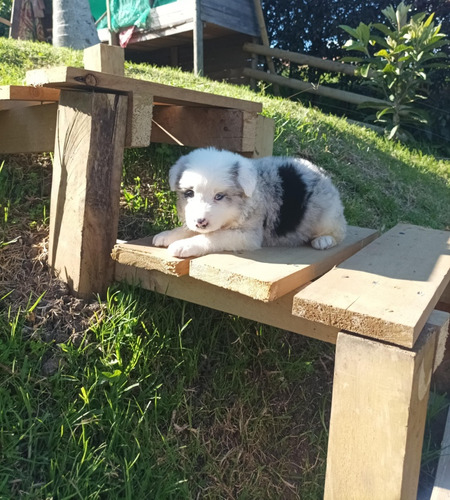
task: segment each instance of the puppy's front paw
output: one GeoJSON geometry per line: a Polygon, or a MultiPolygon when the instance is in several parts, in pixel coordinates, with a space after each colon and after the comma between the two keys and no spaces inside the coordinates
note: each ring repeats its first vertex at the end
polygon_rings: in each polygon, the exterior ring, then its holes
{"type": "Polygon", "coordinates": [[[312,240],[311,243],[312,247],[318,250],[324,250],[333,247],[337,245],[337,243],[334,237],[327,235],[323,235],[325,236],[320,236],[312,240]]]}
{"type": "Polygon", "coordinates": [[[183,236],[178,228],[173,230],[164,231],[154,236],[152,242],[153,245],[159,247],[167,247],[175,241],[180,240],[183,236]]]}
{"type": "Polygon", "coordinates": [[[181,240],[177,241],[169,245],[168,252],[173,256],[181,258],[200,256],[205,254],[205,249],[191,238],[181,240]]]}

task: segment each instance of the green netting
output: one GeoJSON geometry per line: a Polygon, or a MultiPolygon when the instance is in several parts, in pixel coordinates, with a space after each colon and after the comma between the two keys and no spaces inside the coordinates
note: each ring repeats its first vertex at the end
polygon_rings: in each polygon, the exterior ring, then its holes
{"type": "MultiPolygon", "coordinates": [[[[139,28],[144,28],[146,27],[150,12],[150,4],[149,0],[110,0],[111,22],[111,27],[112,31],[117,32],[124,28],[132,26],[136,26],[139,28]]],[[[107,28],[107,19],[105,18],[96,26],[99,28],[107,28]]]]}
{"type": "Polygon", "coordinates": [[[106,12],[106,0],[89,0],[92,15],[96,21],[97,20],[106,12]]]}
{"type": "MultiPolygon", "coordinates": [[[[111,18],[111,23],[113,31],[118,31],[123,28],[135,25],[141,28],[145,27],[149,18],[150,10],[150,6],[153,8],[178,1],[176,0],[110,0],[111,18]]],[[[91,11],[95,20],[98,20],[106,11],[106,0],[89,0],[91,11]]],[[[98,25],[98,28],[107,28],[107,19],[103,18],[98,25]]]]}

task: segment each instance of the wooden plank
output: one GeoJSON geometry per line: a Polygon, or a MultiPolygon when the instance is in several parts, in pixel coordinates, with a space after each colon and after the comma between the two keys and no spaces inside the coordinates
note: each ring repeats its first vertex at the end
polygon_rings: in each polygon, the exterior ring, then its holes
{"type": "Polygon", "coordinates": [[[441,451],[435,481],[430,500],[450,500],[450,409],[449,409],[446,422],[444,434],[441,445],[441,451]]]}
{"type": "MultiPolygon", "coordinates": [[[[257,115],[256,124],[256,135],[253,154],[251,155],[255,158],[267,156],[271,156],[273,153],[274,136],[275,126],[275,121],[272,119],[261,115],[257,115]]],[[[244,128],[246,125],[246,120],[244,123],[244,128]]],[[[244,131],[244,136],[248,136],[247,135],[244,131]]]]}
{"type": "Polygon", "coordinates": [[[357,66],[340,62],[320,58],[296,52],[287,51],[253,43],[245,43],[243,47],[244,51],[261,55],[277,57],[278,58],[288,60],[297,64],[310,66],[319,68],[329,72],[337,72],[353,76],[356,74],[357,66]]]}
{"type": "Polygon", "coordinates": [[[71,291],[79,296],[89,298],[95,293],[103,294],[113,278],[114,262],[109,256],[116,241],[119,211],[120,186],[126,121],[127,97],[112,94],[62,91],[59,106],[53,172],[50,214],[49,264],[59,277],[68,284],[71,291]]]}
{"type": "Polygon", "coordinates": [[[231,109],[220,109],[207,107],[169,106],[155,106],[153,118],[155,125],[152,129],[151,142],[166,142],[194,147],[205,147],[212,146],[237,152],[253,152],[255,148],[258,115],[254,113],[248,113],[231,109]]]}
{"type": "Polygon", "coordinates": [[[291,313],[294,291],[275,301],[266,303],[194,279],[188,276],[178,277],[156,271],[151,271],[121,264],[117,262],[115,266],[115,279],[119,281],[124,280],[128,282],[159,293],[246,318],[327,342],[336,343],[338,329],[293,316],[291,313]]]}
{"type": "Polygon", "coordinates": [[[202,0],[202,19],[207,22],[230,29],[234,31],[254,36],[259,36],[259,31],[255,11],[252,0],[230,0],[225,3],[219,0],[202,0]]]}
{"type": "Polygon", "coordinates": [[[26,106],[39,105],[58,101],[60,92],[58,89],[45,88],[41,87],[37,88],[33,87],[10,85],[0,86],[0,111],[3,110],[26,106]]]}
{"type": "Polygon", "coordinates": [[[408,347],[412,347],[430,314],[450,280],[450,233],[406,224],[399,224],[343,263],[309,286],[307,290],[302,291],[294,298],[293,313],[306,318],[335,326],[339,328],[408,347]]]}
{"type": "Polygon", "coordinates": [[[408,500],[416,498],[424,430],[436,339],[436,327],[426,325],[413,351],[340,332],[337,341],[327,459],[327,466],[324,499],[329,500],[391,499],[408,500]]]}
{"type": "Polygon", "coordinates": [[[318,251],[308,246],[290,248],[266,247],[256,251],[249,251],[230,254],[231,253],[212,254],[193,259],[190,264],[190,275],[199,280],[266,302],[272,301],[286,294],[296,288],[318,277],[359,250],[377,237],[377,232],[373,230],[354,227],[349,227],[347,237],[339,246],[323,251],[318,251]]]}
{"type": "Polygon", "coordinates": [[[250,78],[253,78],[293,89],[299,91],[307,92],[358,105],[367,102],[373,102],[385,105],[388,101],[366,96],[321,85],[302,81],[292,78],[287,78],[282,76],[270,74],[260,70],[256,70],[249,68],[243,68],[243,75],[250,78]]]}
{"type": "Polygon", "coordinates": [[[12,25],[12,24],[9,20],[2,17],[0,17],[0,23],[1,23],[9,27],[13,26],[12,25]]]}
{"type": "Polygon", "coordinates": [[[128,95],[128,107],[127,126],[125,146],[126,148],[141,147],[146,147],[150,144],[152,127],[153,112],[154,108],[153,103],[153,96],[148,93],[130,93],[128,95]]]}
{"type": "Polygon", "coordinates": [[[112,258],[122,264],[138,267],[143,269],[154,270],[177,276],[187,275],[189,271],[189,263],[190,259],[180,259],[169,255],[166,248],[154,247],[151,246],[153,237],[147,237],[137,240],[116,244],[112,252],[112,258]]]}
{"type": "Polygon", "coordinates": [[[254,102],[181,88],[135,79],[100,73],[95,71],[69,67],[58,67],[46,69],[32,70],[27,72],[27,84],[38,86],[48,86],[54,88],[94,89],[126,93],[131,92],[141,94],[152,94],[155,102],[193,106],[197,105],[236,109],[257,113],[262,111],[262,104],[254,102]]]}
{"type": "Polygon", "coordinates": [[[51,152],[54,148],[57,110],[58,105],[55,103],[28,107],[14,108],[0,112],[0,154],[31,153],[51,152]]]}

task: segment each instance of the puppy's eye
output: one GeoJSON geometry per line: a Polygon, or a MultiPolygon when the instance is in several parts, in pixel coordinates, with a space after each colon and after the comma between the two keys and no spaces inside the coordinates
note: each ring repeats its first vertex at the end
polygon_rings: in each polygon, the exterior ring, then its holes
{"type": "Polygon", "coordinates": [[[221,193],[217,193],[214,198],[214,200],[218,201],[222,200],[225,196],[225,194],[221,193]]]}
{"type": "Polygon", "coordinates": [[[192,190],[186,190],[184,193],[184,197],[186,198],[190,198],[194,197],[194,191],[192,190]]]}

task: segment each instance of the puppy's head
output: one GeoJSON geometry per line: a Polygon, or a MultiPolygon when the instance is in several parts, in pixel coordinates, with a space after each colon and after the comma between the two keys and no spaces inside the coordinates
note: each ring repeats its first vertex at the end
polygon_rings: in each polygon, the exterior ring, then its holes
{"type": "Polygon", "coordinates": [[[252,195],[256,186],[257,178],[256,171],[251,161],[237,154],[226,151],[220,151],[213,148],[196,150],[181,158],[170,168],[169,181],[171,189],[178,192],[178,215],[192,231],[204,233],[210,232],[225,228],[238,227],[242,213],[242,206],[247,198],[252,195]]]}

